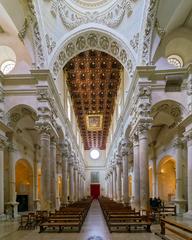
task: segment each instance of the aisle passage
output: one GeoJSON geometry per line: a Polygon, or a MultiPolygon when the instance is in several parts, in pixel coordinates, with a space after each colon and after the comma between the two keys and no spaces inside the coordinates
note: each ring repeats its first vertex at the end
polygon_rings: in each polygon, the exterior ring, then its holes
{"type": "Polygon", "coordinates": [[[108,229],[101,209],[98,201],[94,199],[90,208],[87,216],[83,225],[81,232],[85,234],[83,239],[86,240],[90,239],[91,240],[110,240],[110,234],[108,229]]]}

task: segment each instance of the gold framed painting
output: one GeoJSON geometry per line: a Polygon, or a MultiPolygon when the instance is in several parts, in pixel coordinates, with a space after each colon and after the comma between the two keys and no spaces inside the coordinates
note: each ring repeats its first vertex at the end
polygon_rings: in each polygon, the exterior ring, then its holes
{"type": "Polygon", "coordinates": [[[86,115],[86,120],[87,130],[90,131],[101,131],[102,129],[103,115],[99,114],[89,114],[91,115],[86,115]]]}

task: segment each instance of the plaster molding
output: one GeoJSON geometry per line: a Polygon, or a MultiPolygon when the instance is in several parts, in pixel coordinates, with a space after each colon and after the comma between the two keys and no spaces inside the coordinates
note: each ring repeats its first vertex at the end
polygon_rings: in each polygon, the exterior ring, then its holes
{"type": "Polygon", "coordinates": [[[141,29],[140,41],[139,50],[140,54],[139,58],[139,62],[143,65],[150,65],[152,60],[151,57],[151,53],[152,37],[155,25],[156,18],[159,1],[160,0],[149,0],[145,2],[147,3],[146,4],[144,12],[145,15],[143,19],[143,23],[141,29]]]}
{"type": "Polygon", "coordinates": [[[46,43],[49,56],[50,55],[56,46],[56,43],[53,39],[53,38],[48,34],[45,35],[46,43]]]}
{"type": "MultiPolygon", "coordinates": [[[[113,1],[113,4],[106,4],[106,8],[95,8],[98,4],[95,4],[93,9],[93,7],[89,7],[92,6],[94,2],[89,2],[86,6],[90,8],[86,9],[85,7],[80,8],[75,4],[70,1],[64,0],[51,0],[50,3],[50,11],[53,17],[55,17],[59,15],[65,27],[70,30],[75,28],[82,24],[85,24],[90,22],[99,23],[106,25],[112,28],[116,27],[120,24],[126,14],[129,18],[132,14],[134,6],[134,1],[132,0],[123,0],[113,1]]],[[[79,2],[84,2],[84,6],[85,5],[85,1],[81,1],[79,0],[79,2]]]]}

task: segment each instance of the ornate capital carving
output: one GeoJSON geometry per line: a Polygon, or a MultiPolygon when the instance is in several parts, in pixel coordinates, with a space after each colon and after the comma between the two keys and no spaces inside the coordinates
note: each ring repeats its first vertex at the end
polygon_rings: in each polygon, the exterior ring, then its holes
{"type": "Polygon", "coordinates": [[[138,122],[137,128],[139,136],[140,139],[141,135],[146,135],[152,124],[152,119],[150,118],[148,119],[140,119],[139,124],[138,122]]]}
{"type": "Polygon", "coordinates": [[[175,138],[173,142],[173,146],[174,148],[178,148],[183,147],[183,139],[180,137],[176,137],[178,138],[175,138]]]}
{"type": "Polygon", "coordinates": [[[0,150],[4,149],[8,144],[8,138],[7,137],[2,135],[1,133],[0,135],[0,150]]]}
{"type": "Polygon", "coordinates": [[[122,157],[127,156],[129,151],[128,146],[128,142],[126,138],[124,138],[122,139],[120,145],[121,143],[121,151],[122,157]]]}

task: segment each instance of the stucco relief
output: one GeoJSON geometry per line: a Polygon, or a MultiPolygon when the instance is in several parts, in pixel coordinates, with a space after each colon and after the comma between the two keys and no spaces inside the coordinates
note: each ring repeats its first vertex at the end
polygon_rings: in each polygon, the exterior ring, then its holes
{"type": "Polygon", "coordinates": [[[144,12],[146,13],[146,15],[143,21],[142,30],[142,32],[140,38],[140,46],[139,46],[141,57],[140,55],[141,64],[146,65],[150,65],[151,63],[151,48],[152,36],[155,25],[157,11],[159,0],[148,0],[150,1],[146,1],[146,8],[144,12]]]}
{"type": "Polygon", "coordinates": [[[28,3],[28,7],[30,14],[29,19],[30,17],[30,26],[33,34],[34,48],[35,50],[36,64],[35,68],[43,68],[45,63],[45,56],[42,44],[42,37],[40,32],[38,23],[37,19],[37,15],[34,4],[33,4],[32,0],[30,0],[26,3],[28,3]]]}
{"type": "Polygon", "coordinates": [[[82,33],[82,34],[66,43],[63,48],[58,55],[52,66],[52,72],[55,78],[58,74],[59,70],[64,67],[65,64],[73,57],[77,55],[81,52],[91,49],[94,49],[106,52],[114,57],[119,60],[131,76],[133,75],[133,61],[130,57],[130,52],[121,44],[117,41],[116,41],[109,36],[103,33],[93,31],[90,33],[82,33]]]}
{"type": "MultiPolygon", "coordinates": [[[[96,3],[94,4],[92,0],[87,3],[87,7],[89,7],[86,11],[85,8],[79,9],[74,3],[78,4],[77,3],[76,1],[71,2],[66,0],[51,0],[50,3],[51,3],[50,10],[51,14],[55,17],[59,15],[63,23],[66,28],[71,29],[78,27],[79,25],[88,23],[92,22],[104,24],[108,26],[113,28],[119,25],[126,14],[128,18],[132,13],[135,0],[124,0],[114,1],[113,5],[108,6],[105,1],[106,8],[101,8],[95,9],[97,1],[94,1],[96,3]]],[[[86,3],[86,1],[77,1],[80,3],[86,3]]]]}

